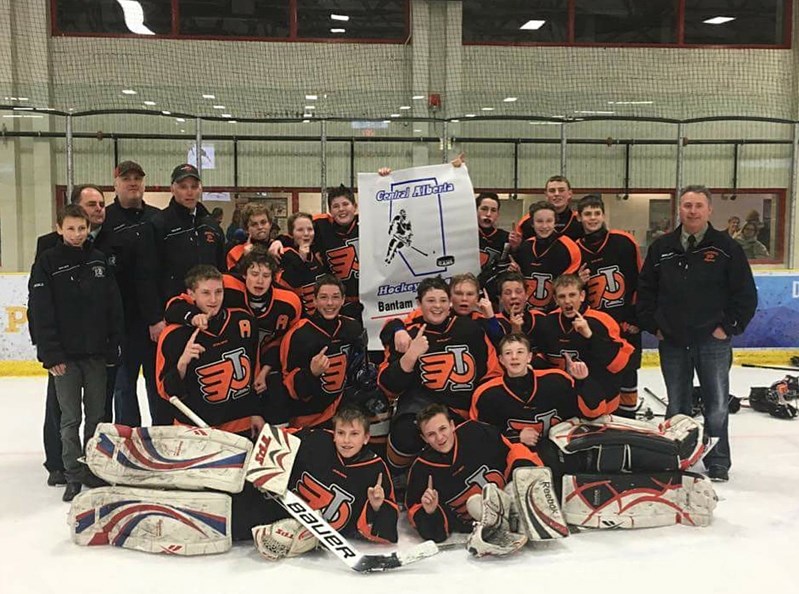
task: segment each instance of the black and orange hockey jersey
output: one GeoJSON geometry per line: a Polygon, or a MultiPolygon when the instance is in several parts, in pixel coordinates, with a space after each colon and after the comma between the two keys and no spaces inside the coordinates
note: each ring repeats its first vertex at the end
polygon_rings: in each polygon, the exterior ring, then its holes
{"type": "MultiPolygon", "coordinates": [[[[279,346],[283,337],[299,320],[301,313],[300,299],[291,291],[274,287],[270,287],[264,295],[257,298],[249,294],[243,280],[235,274],[223,274],[224,292],[224,307],[242,309],[249,312],[256,319],[259,341],[259,353],[261,366],[268,365],[271,370],[279,370],[280,361],[279,346]]],[[[165,319],[167,323],[176,323],[190,325],[194,315],[201,313],[189,295],[184,293],[170,300],[165,311],[165,319]]]]}
{"type": "Polygon", "coordinates": [[[636,325],[635,302],[639,273],[642,263],[639,248],[634,238],[626,232],[615,230],[608,230],[603,228],[578,240],[577,244],[582,253],[582,264],[586,265],[591,274],[586,287],[586,301],[593,309],[605,312],[614,318],[624,330],[628,324],[636,325]]]}
{"type": "MultiPolygon", "coordinates": [[[[391,318],[386,320],[380,333],[380,340],[385,348],[391,343],[393,344],[393,336],[397,331],[405,329],[408,326],[415,323],[420,324],[424,323],[422,313],[420,308],[416,308],[408,314],[404,319],[400,318],[391,318]]],[[[459,317],[467,317],[479,323],[483,330],[492,342],[492,344],[496,344],[504,335],[500,322],[493,317],[487,318],[477,310],[459,317]]]]}
{"type": "MultiPolygon", "coordinates": [[[[500,375],[501,371],[494,347],[479,323],[469,317],[451,315],[440,325],[426,325],[425,335],[429,342],[428,352],[420,356],[411,372],[405,372],[400,365],[402,354],[394,349],[393,341],[387,345],[385,358],[379,369],[378,384],[388,395],[396,397],[408,392],[424,393],[434,401],[445,405],[454,413],[462,418],[467,418],[473,392],[483,379],[500,375]]],[[[413,339],[425,321],[420,317],[405,327],[413,339]]]]}
{"type": "Polygon", "coordinates": [[[325,274],[330,274],[328,270],[317,253],[311,251],[308,259],[304,258],[297,249],[288,246],[284,250],[280,263],[281,267],[276,276],[275,283],[286,289],[291,290],[299,297],[302,303],[303,312],[306,317],[311,315],[315,312],[314,293],[315,284],[318,278],[325,274]]]}
{"type": "MultiPolygon", "coordinates": [[[[533,309],[525,309],[522,313],[523,322],[520,331],[525,335],[532,340],[532,336],[535,331],[537,320],[546,315],[541,311],[533,309]]],[[[495,318],[499,324],[502,331],[499,339],[513,332],[514,330],[510,321],[511,315],[505,312],[500,312],[495,315],[495,318]]]]}
{"type": "Polygon", "coordinates": [[[489,269],[495,266],[499,261],[509,241],[509,232],[498,228],[492,228],[489,232],[479,227],[479,255],[481,271],[489,269]]]}
{"type": "Polygon", "coordinates": [[[581,261],[580,249],[572,240],[565,236],[556,236],[554,234],[544,240],[534,237],[522,242],[516,254],[516,260],[525,279],[529,307],[543,311],[552,310],[554,300],[553,281],[562,274],[576,273],[579,269],[581,261]]]}
{"type": "Polygon", "coordinates": [[[473,521],[467,510],[466,502],[473,494],[481,494],[484,484],[493,483],[502,488],[510,479],[514,468],[525,466],[543,466],[541,459],[524,445],[511,443],[493,426],[474,421],[466,421],[455,428],[456,439],[452,450],[445,455],[427,446],[410,467],[406,496],[406,506],[409,520],[423,538],[441,542],[454,532],[471,533],[473,521]],[[439,505],[433,514],[428,514],[420,503],[431,476],[433,488],[438,492],[439,505]]]}
{"type": "Polygon", "coordinates": [[[362,326],[350,318],[339,316],[334,320],[327,320],[317,313],[309,318],[303,318],[284,338],[279,349],[285,386],[294,402],[294,411],[290,423],[291,427],[309,427],[319,425],[331,419],[335,413],[345,390],[348,365],[353,345],[361,340],[362,326]],[[325,354],[331,362],[328,369],[321,377],[313,376],[310,367],[311,359],[327,346],[325,354]]]}
{"type": "Polygon", "coordinates": [[[327,267],[332,273],[344,283],[345,289],[345,299],[349,302],[359,300],[359,266],[358,251],[359,229],[359,218],[357,214],[348,227],[344,228],[335,223],[331,215],[326,213],[313,216],[314,234],[313,251],[319,253],[327,267]]]}
{"type": "MultiPolygon", "coordinates": [[[[563,235],[573,240],[576,240],[584,235],[583,228],[576,211],[569,208],[560,213],[556,213],[555,228],[555,233],[559,235],[563,235]]],[[[528,213],[517,224],[516,230],[522,237],[523,241],[536,236],[533,225],[533,219],[528,213]]]]}
{"type": "Polygon", "coordinates": [[[342,534],[349,537],[357,535],[374,542],[385,543],[397,543],[397,530],[398,508],[389,471],[384,461],[365,445],[356,456],[348,459],[341,457],[336,450],[332,431],[316,428],[302,431],[297,434],[301,441],[288,486],[314,509],[319,511],[323,518],[342,534]],[[368,488],[375,486],[380,475],[386,499],[378,511],[374,510],[367,500],[368,488]]]}
{"type": "Polygon", "coordinates": [[[235,270],[241,258],[257,245],[265,251],[267,251],[269,247],[269,242],[258,241],[254,242],[248,239],[245,243],[235,245],[226,253],[226,264],[227,270],[231,272],[235,270]]]}
{"type": "Polygon", "coordinates": [[[545,438],[551,427],[567,419],[578,416],[589,418],[597,417],[597,411],[602,411],[603,397],[600,386],[590,376],[584,380],[576,380],[563,371],[557,369],[531,370],[524,377],[511,377],[507,375],[487,381],[478,388],[473,397],[469,418],[495,426],[513,443],[519,443],[519,435],[522,429],[534,428],[545,438]]]}
{"type": "MultiPolygon", "coordinates": [[[[156,376],[159,395],[166,400],[175,395],[182,400],[201,418],[213,427],[235,433],[247,433],[250,427],[250,417],[256,415],[262,416],[259,400],[251,385],[258,370],[258,330],[254,318],[245,310],[222,308],[218,314],[210,320],[207,330],[198,332],[195,341],[205,349],[198,359],[192,360],[187,367],[185,377],[181,379],[176,365],[196,328],[190,326],[175,324],[168,325],[159,338],[156,360],[156,376]]],[[[188,424],[194,423],[176,411],[176,422],[188,424]]]]}
{"type": "Polygon", "coordinates": [[[601,386],[605,404],[591,416],[613,413],[619,405],[619,374],[627,367],[634,350],[631,344],[620,336],[620,328],[614,319],[606,313],[597,311],[584,305],[581,313],[589,325],[593,335],[586,339],[573,328],[572,320],[564,315],[560,309],[555,310],[540,320],[533,338],[535,347],[550,366],[563,370],[565,366],[564,353],[569,353],[573,360],[584,361],[588,367],[589,373],[601,386]]]}

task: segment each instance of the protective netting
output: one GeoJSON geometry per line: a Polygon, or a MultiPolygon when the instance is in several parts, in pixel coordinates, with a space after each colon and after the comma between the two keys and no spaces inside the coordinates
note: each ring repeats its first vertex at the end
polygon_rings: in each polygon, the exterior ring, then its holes
{"type": "Polygon", "coordinates": [[[330,118],[390,120],[408,118],[576,118],[597,116],[684,119],[714,117],[755,117],[793,120],[796,116],[793,51],[781,49],[630,48],[463,45],[461,2],[410,1],[408,43],[319,43],[51,36],[47,0],[0,2],[0,24],[8,51],[0,52],[0,102],[5,106],[50,108],[67,114],[103,110],[182,114],[212,118],[247,120],[330,118]],[[432,93],[441,97],[441,108],[430,108],[427,100],[432,93]]]}

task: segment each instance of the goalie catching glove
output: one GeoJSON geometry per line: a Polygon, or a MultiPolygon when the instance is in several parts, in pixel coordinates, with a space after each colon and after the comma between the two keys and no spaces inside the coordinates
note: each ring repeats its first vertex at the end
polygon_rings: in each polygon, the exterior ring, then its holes
{"type": "Polygon", "coordinates": [[[284,558],[296,557],[312,550],[316,547],[318,541],[314,535],[293,518],[286,518],[272,524],[253,527],[252,532],[254,544],[261,556],[270,561],[277,561],[284,558]]]}

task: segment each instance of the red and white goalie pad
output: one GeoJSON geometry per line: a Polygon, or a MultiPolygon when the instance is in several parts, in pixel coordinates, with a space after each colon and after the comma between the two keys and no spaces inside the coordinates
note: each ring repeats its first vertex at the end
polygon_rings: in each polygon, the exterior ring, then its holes
{"type": "Polygon", "coordinates": [[[86,447],[86,462],[93,473],[109,483],[182,490],[200,490],[207,488],[234,493],[242,492],[245,478],[245,468],[252,449],[252,443],[246,438],[215,429],[184,426],[160,426],[135,428],[101,422],[86,447]]]}
{"type": "Polygon", "coordinates": [[[246,468],[246,479],[254,485],[259,491],[280,495],[286,492],[292,469],[301,441],[298,437],[282,429],[265,424],[255,443],[253,454],[250,458],[246,468]]]}
{"type": "Polygon", "coordinates": [[[610,415],[605,415],[592,420],[577,418],[569,419],[552,427],[549,432],[549,437],[570,460],[567,466],[577,472],[613,473],[622,472],[653,472],[677,470],[686,470],[699,461],[706,452],[707,446],[702,425],[694,419],[685,415],[677,415],[659,424],[641,421],[610,415]]]}
{"type": "Polygon", "coordinates": [[[231,548],[231,497],[223,493],[166,491],[123,487],[104,487],[81,492],[72,502],[68,520],[71,527],[73,543],[86,546],[109,545],[147,552],[189,556],[223,553],[231,548]]]}
{"type": "Polygon", "coordinates": [[[606,529],[613,528],[646,528],[679,524],[694,526],[710,525],[717,498],[710,481],[699,475],[677,472],[645,474],[628,474],[604,476],[591,474],[567,475],[563,477],[562,513],[568,524],[582,527],[606,529]]]}

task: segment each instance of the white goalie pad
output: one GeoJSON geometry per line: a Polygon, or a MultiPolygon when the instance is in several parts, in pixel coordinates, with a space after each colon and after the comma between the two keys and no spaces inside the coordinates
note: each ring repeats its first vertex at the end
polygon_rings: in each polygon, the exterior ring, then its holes
{"type": "Polygon", "coordinates": [[[523,467],[514,470],[512,483],[516,506],[520,518],[519,522],[530,541],[538,541],[564,538],[569,535],[569,530],[562,514],[552,482],[551,469],[544,467],[523,467]]]}
{"type": "Polygon", "coordinates": [[[699,461],[706,452],[708,444],[704,437],[703,425],[687,415],[677,415],[659,424],[609,415],[590,420],[579,418],[569,419],[552,427],[549,433],[550,438],[563,453],[581,460],[580,470],[586,472],[610,473],[623,472],[643,472],[673,470],[686,470],[699,461]]]}
{"type": "Polygon", "coordinates": [[[710,525],[717,498],[710,481],[699,475],[689,473],[671,472],[665,473],[602,476],[598,475],[564,475],[563,480],[563,514],[568,524],[582,527],[603,529],[618,528],[646,528],[679,524],[694,526],[710,525]]]}
{"type": "Polygon", "coordinates": [[[106,423],[100,423],[86,447],[86,463],[95,475],[112,484],[121,484],[139,487],[152,487],[182,490],[200,490],[207,488],[234,493],[241,492],[244,484],[246,463],[252,450],[252,443],[246,438],[215,429],[185,426],[162,426],[134,428],[106,423]]]}
{"type": "Polygon", "coordinates": [[[261,491],[281,495],[287,490],[293,464],[299,449],[301,441],[298,437],[281,429],[265,424],[255,443],[254,452],[247,464],[246,473],[246,479],[261,491]]]}
{"type": "Polygon", "coordinates": [[[231,548],[231,497],[223,493],[166,491],[125,487],[105,487],[82,492],[73,499],[68,519],[74,543],[85,546],[110,545],[152,553],[190,556],[223,553],[231,548]]]}
{"type": "Polygon", "coordinates": [[[293,518],[287,518],[268,525],[256,526],[252,528],[253,541],[257,551],[266,559],[272,561],[299,556],[314,549],[318,542],[314,535],[293,518]]]}
{"type": "MultiPolygon", "coordinates": [[[[468,539],[466,547],[470,554],[477,557],[482,557],[487,555],[502,556],[508,555],[520,549],[527,543],[528,539],[526,535],[511,530],[511,517],[515,515],[513,497],[497,487],[494,483],[484,484],[479,501],[481,508],[480,518],[474,525],[473,530],[468,539]]],[[[466,505],[473,501],[477,502],[477,497],[472,495],[466,505]]]]}

